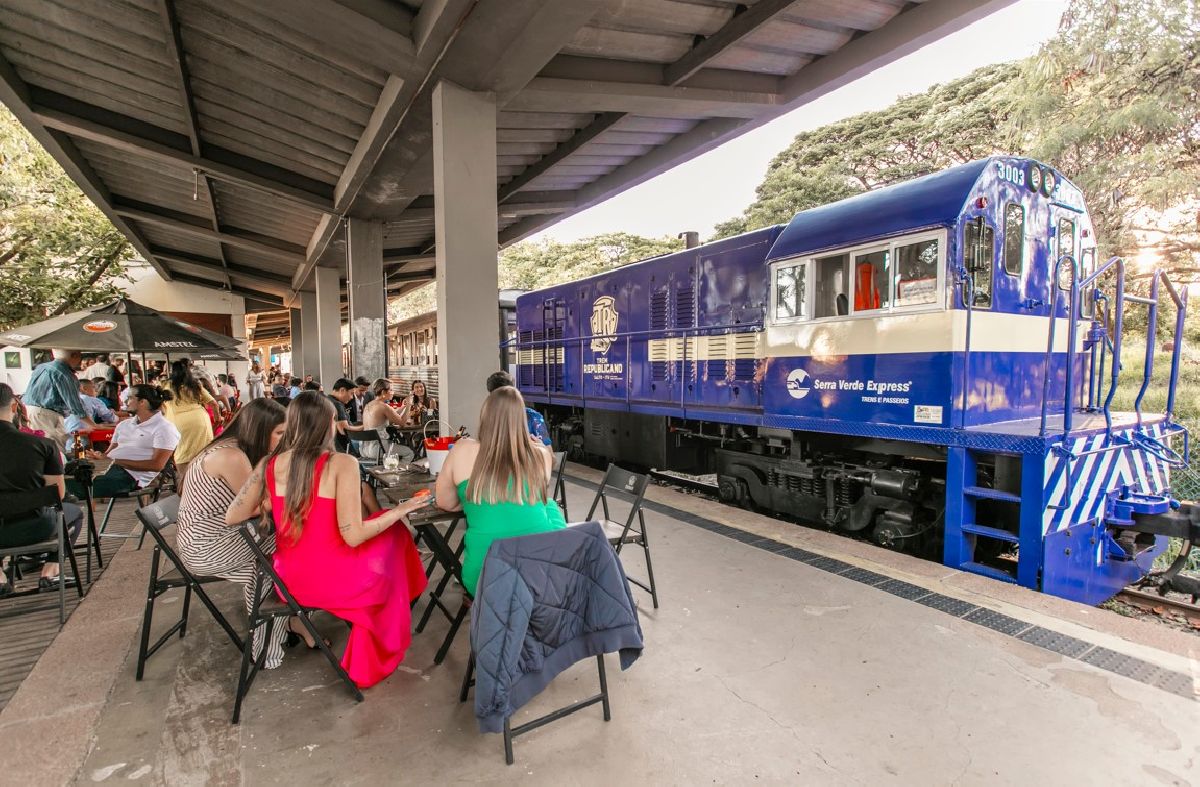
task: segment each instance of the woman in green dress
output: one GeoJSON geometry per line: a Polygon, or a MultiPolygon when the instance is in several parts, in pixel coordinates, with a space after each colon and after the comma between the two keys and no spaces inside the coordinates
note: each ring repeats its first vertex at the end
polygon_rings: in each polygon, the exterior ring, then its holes
{"type": "Polygon", "coordinates": [[[528,432],[524,399],[515,387],[501,387],[489,394],[480,412],[479,440],[463,439],[454,444],[437,479],[436,500],[438,506],[449,511],[464,511],[467,522],[463,563],[463,585],[469,593],[474,594],[485,555],[493,540],[556,530],[566,526],[562,512],[552,498],[549,487],[553,458],[551,450],[528,432]]]}

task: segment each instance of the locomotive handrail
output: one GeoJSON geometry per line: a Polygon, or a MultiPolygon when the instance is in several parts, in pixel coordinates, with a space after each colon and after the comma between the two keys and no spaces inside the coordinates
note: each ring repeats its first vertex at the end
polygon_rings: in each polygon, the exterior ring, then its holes
{"type": "MultiPolygon", "coordinates": [[[[1047,429],[1047,422],[1050,397],[1051,372],[1056,334],[1057,318],[1055,313],[1058,300],[1056,292],[1059,287],[1060,272],[1065,262],[1071,264],[1071,287],[1068,294],[1068,319],[1073,321],[1074,307],[1077,283],[1076,263],[1072,255],[1062,255],[1055,264],[1049,278],[1050,293],[1048,300],[1050,314],[1047,347],[1043,365],[1043,390],[1039,429],[1039,436],[1045,437],[1047,429]]],[[[1071,396],[1074,338],[1072,331],[1069,335],[1067,374],[1067,389],[1064,400],[1065,407],[1064,418],[1064,445],[1070,429],[1071,396]]]]}

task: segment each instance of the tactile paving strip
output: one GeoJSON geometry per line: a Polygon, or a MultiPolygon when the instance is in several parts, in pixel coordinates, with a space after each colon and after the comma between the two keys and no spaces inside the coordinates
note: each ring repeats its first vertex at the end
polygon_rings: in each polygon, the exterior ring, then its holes
{"type": "Polygon", "coordinates": [[[823,556],[819,556],[812,560],[806,561],[808,565],[821,570],[837,574],[852,568],[851,564],[845,562],[837,559],[823,556]]]}
{"type": "Polygon", "coordinates": [[[882,590],[890,594],[909,600],[916,600],[928,595],[932,592],[925,588],[900,580],[892,578],[876,586],[877,589],[882,590]]]}
{"type": "MultiPolygon", "coordinates": [[[[662,503],[646,500],[643,508],[732,539],[853,580],[1013,637],[1025,642],[1110,672],[1188,699],[1200,699],[1200,677],[1161,668],[1149,662],[1063,634],[899,580],[856,567],[846,562],[794,547],[687,512],[662,503]]],[[[568,475],[567,480],[593,490],[596,484],[568,475]]],[[[617,497],[632,501],[632,496],[615,493],[617,497]]]]}
{"type": "Polygon", "coordinates": [[[859,582],[867,585],[876,586],[889,579],[887,576],[864,569],[855,567],[840,573],[839,576],[859,582]]]}
{"type": "Polygon", "coordinates": [[[960,618],[975,610],[980,609],[976,605],[957,599],[937,593],[930,593],[929,595],[916,599],[916,603],[936,609],[956,617],[960,618]]]}
{"type": "Polygon", "coordinates": [[[1073,658],[1078,658],[1093,647],[1090,643],[1038,626],[1031,626],[1028,630],[1018,635],[1017,638],[1029,643],[1050,651],[1073,658]]]}
{"type": "Polygon", "coordinates": [[[990,609],[980,607],[966,615],[964,619],[968,621],[1010,636],[1015,636],[1030,628],[1031,624],[990,609]]]}

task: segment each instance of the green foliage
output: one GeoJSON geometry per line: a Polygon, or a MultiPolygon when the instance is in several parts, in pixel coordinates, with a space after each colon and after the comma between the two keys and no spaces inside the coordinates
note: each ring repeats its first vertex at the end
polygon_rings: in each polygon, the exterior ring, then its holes
{"type": "Polygon", "coordinates": [[[126,262],[134,256],[129,243],[6,109],[0,106],[0,292],[0,329],[40,320],[51,314],[75,310],[112,299],[121,292],[118,284],[126,262]]]}
{"type": "MultiPolygon", "coordinates": [[[[594,275],[613,268],[650,257],[669,253],[683,248],[683,241],[672,237],[650,238],[623,232],[614,232],[566,243],[553,240],[527,241],[513,245],[500,253],[498,261],[500,287],[527,290],[537,289],[594,275]]],[[[436,289],[430,284],[394,300],[389,307],[389,319],[394,322],[432,311],[436,308],[436,289]]]]}
{"type": "Polygon", "coordinates": [[[787,221],[797,212],[1000,152],[1010,152],[1002,130],[1014,107],[1008,86],[1019,75],[1017,64],[1000,64],[979,69],[967,77],[934,87],[924,93],[904,97],[885,109],[860,114],[800,135],[773,160],[753,202],[741,216],[717,226],[716,237],[724,237],[787,221]]]}
{"type": "Polygon", "coordinates": [[[1023,98],[1011,124],[1035,157],[1054,163],[1085,191],[1102,252],[1130,256],[1147,248],[1173,268],[1194,268],[1200,245],[1197,211],[1200,186],[1200,4],[1195,0],[1073,0],[1063,19],[1059,34],[1044,45],[1038,55],[1023,64],[1013,89],[1023,98]]]}

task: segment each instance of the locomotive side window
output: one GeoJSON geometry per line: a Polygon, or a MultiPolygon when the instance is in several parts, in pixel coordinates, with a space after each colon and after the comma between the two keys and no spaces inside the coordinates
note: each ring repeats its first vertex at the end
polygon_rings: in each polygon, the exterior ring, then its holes
{"type": "Polygon", "coordinates": [[[812,260],[813,274],[813,317],[818,318],[844,316],[849,313],[849,303],[848,299],[849,285],[849,254],[841,254],[818,258],[812,260]]]}
{"type": "Polygon", "coordinates": [[[774,292],[774,315],[776,320],[783,320],[797,318],[803,318],[807,316],[806,302],[806,276],[807,264],[800,263],[776,269],[774,292]]]}
{"type": "Polygon", "coordinates": [[[1059,220],[1058,231],[1058,241],[1059,257],[1066,256],[1073,256],[1075,251],[1074,235],[1075,227],[1074,221],[1064,218],[1059,220]]]}
{"type": "Polygon", "coordinates": [[[969,275],[970,283],[963,291],[963,302],[967,305],[968,290],[973,290],[972,308],[990,308],[992,304],[992,284],[994,260],[994,229],[981,218],[967,223],[964,228],[964,261],[969,275]]]}
{"type": "Polygon", "coordinates": [[[854,255],[854,312],[887,309],[891,300],[890,275],[890,251],[885,249],[854,255]]]}
{"type": "Polygon", "coordinates": [[[1007,273],[1018,277],[1023,270],[1024,258],[1025,210],[1022,205],[1014,203],[1007,203],[1005,210],[1004,249],[1004,266],[1007,273]]]}
{"type": "Polygon", "coordinates": [[[899,307],[937,303],[938,297],[937,282],[938,278],[939,245],[937,239],[930,239],[896,247],[896,290],[895,305],[899,307]]]}

